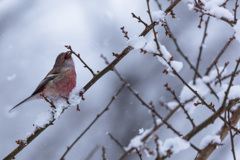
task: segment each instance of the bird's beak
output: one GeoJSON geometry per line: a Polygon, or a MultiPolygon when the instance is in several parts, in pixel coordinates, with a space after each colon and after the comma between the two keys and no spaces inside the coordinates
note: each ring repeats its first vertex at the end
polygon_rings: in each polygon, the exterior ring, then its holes
{"type": "Polygon", "coordinates": [[[67,58],[71,58],[72,52],[68,51],[67,50],[66,56],[67,58]]]}

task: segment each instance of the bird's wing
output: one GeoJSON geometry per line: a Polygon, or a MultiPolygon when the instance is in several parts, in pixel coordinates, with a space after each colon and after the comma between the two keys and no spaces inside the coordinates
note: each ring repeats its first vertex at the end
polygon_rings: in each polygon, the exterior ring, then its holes
{"type": "Polygon", "coordinates": [[[25,99],[9,110],[9,112],[11,112],[17,107],[23,103],[29,100],[33,97],[38,93],[42,91],[43,91],[44,88],[46,84],[52,80],[59,75],[59,71],[61,70],[58,69],[52,69],[47,75],[40,83],[32,94],[32,95],[25,99]]]}
{"type": "Polygon", "coordinates": [[[59,75],[59,72],[58,71],[51,73],[50,71],[47,76],[41,81],[35,90],[32,94],[33,95],[34,95],[42,91],[43,91],[44,88],[47,83],[52,80],[59,75]]]}

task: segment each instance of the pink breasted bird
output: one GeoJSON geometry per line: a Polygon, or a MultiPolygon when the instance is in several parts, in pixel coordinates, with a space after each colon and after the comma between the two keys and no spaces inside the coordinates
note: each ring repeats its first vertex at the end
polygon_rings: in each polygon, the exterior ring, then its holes
{"type": "Polygon", "coordinates": [[[52,101],[55,101],[61,98],[69,98],[69,94],[73,89],[76,85],[76,75],[74,62],[71,56],[72,53],[68,51],[69,52],[66,52],[60,53],[56,59],[55,63],[52,70],[48,73],[46,77],[42,80],[33,93],[28,97],[9,110],[9,112],[13,111],[14,109],[23,103],[27,101],[36,99],[40,99],[44,98],[39,94],[42,94],[52,101]]]}

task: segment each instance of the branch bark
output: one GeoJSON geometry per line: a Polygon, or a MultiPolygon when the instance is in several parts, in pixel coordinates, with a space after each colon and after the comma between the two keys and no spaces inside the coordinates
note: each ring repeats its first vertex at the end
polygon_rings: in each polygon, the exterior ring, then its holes
{"type": "MultiPolygon", "coordinates": [[[[202,149],[200,154],[199,155],[196,160],[206,160],[213,152],[217,147],[218,144],[214,143],[216,144],[210,144],[203,149],[202,149]]],[[[232,112],[232,116],[230,120],[231,125],[234,126],[236,125],[240,118],[240,105],[236,110],[232,112]]],[[[225,124],[224,124],[220,131],[216,134],[220,136],[221,141],[223,141],[225,139],[228,134],[229,130],[229,126],[225,124]]]]}

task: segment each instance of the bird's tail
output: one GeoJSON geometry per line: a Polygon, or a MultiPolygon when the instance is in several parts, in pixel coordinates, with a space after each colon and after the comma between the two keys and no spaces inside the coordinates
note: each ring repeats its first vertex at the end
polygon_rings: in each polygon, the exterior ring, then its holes
{"type": "Polygon", "coordinates": [[[14,111],[13,110],[19,106],[23,103],[31,99],[33,96],[29,96],[29,97],[25,99],[19,103],[9,110],[10,113],[14,111]]]}

